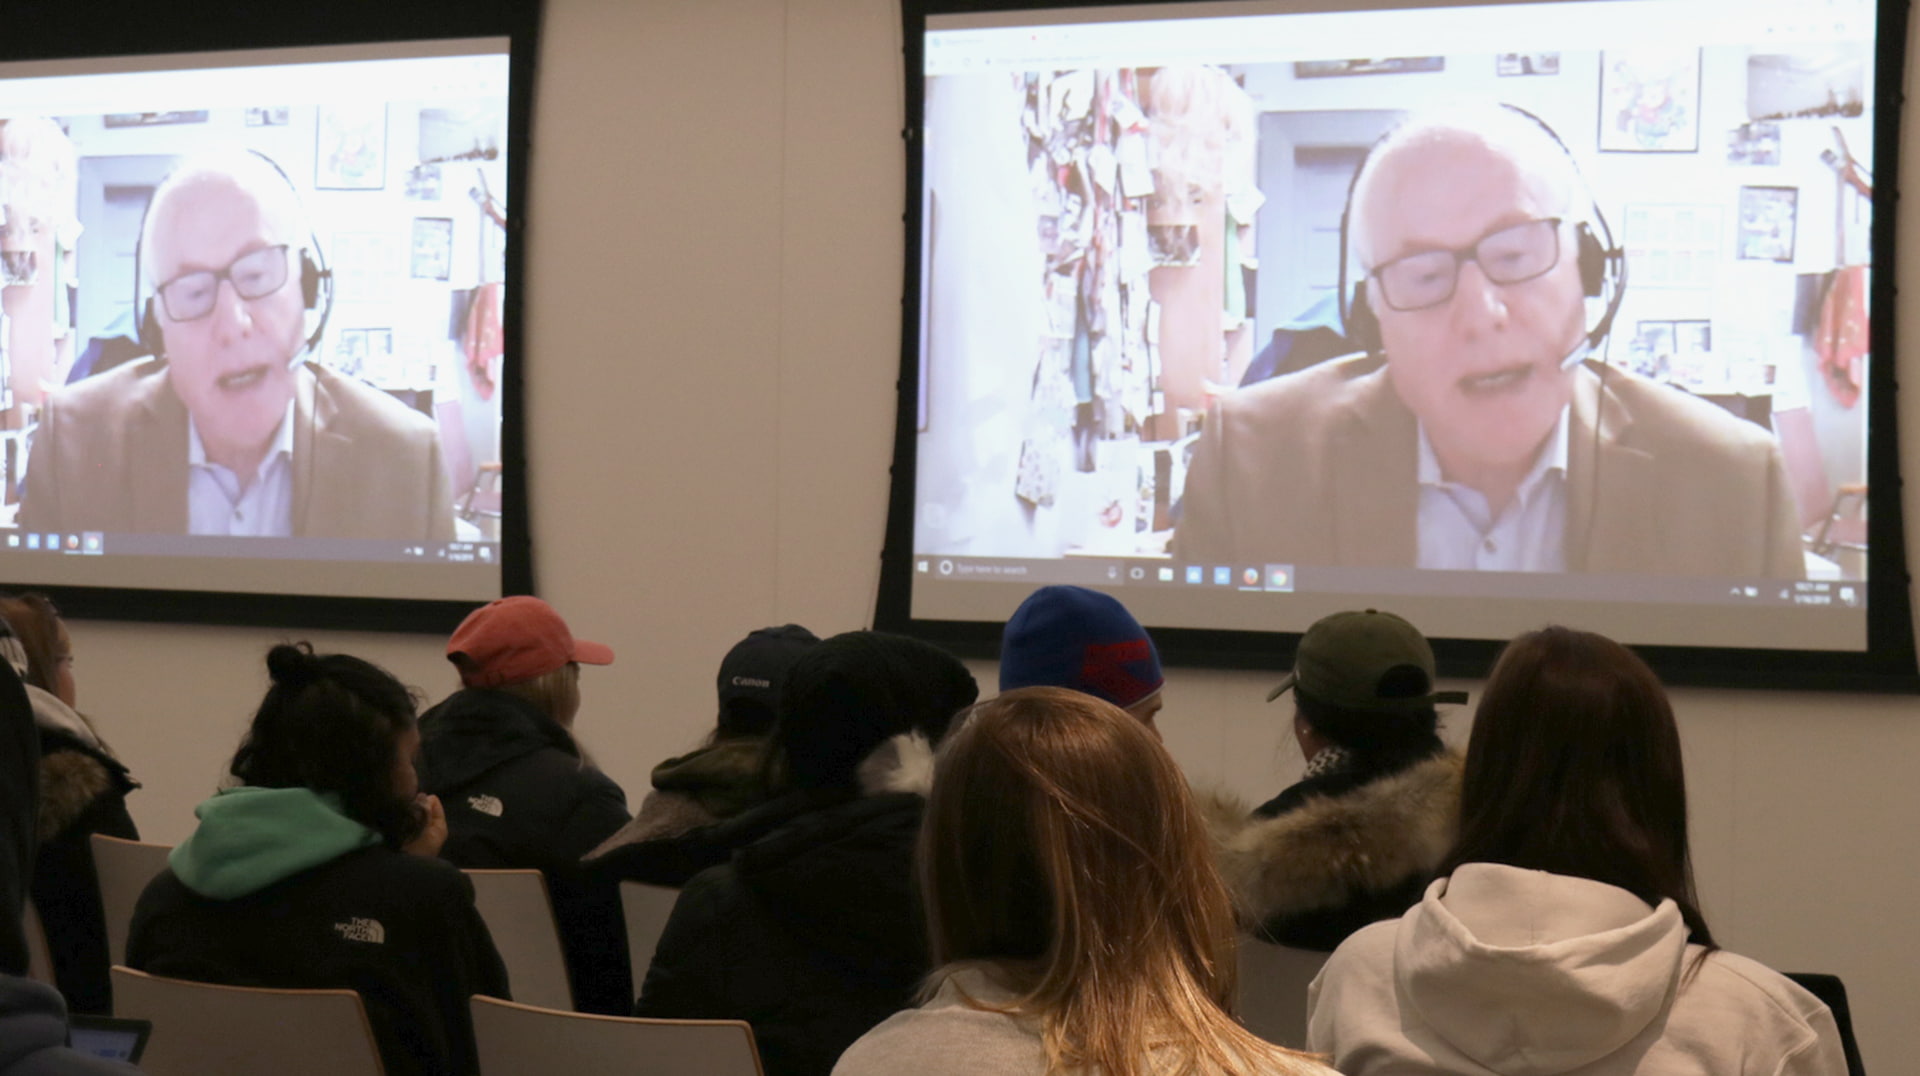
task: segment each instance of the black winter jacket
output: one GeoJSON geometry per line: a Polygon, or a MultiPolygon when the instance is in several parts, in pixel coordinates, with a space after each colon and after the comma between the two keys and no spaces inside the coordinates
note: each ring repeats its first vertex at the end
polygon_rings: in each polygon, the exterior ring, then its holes
{"type": "Polygon", "coordinates": [[[44,924],[58,986],[71,1012],[106,1014],[111,1013],[110,963],[104,915],[89,838],[95,833],[136,841],[140,835],[126,807],[126,795],[137,786],[119,760],[60,729],[40,728],[38,849],[31,888],[32,898],[44,924]]]}
{"type": "Polygon", "coordinates": [[[361,994],[389,1076],[470,1076],[477,1071],[469,1007],[471,994],[509,997],[506,970],[476,909],[472,884],[459,870],[440,860],[375,846],[348,853],[235,900],[215,900],[191,891],[169,870],[161,872],[142,894],[134,914],[126,957],[128,965],[154,974],[212,983],[287,988],[350,988],[361,994]]]}
{"type": "Polygon", "coordinates": [[[767,1076],[827,1076],[844,1048],[885,1018],[910,1005],[917,986],[929,969],[920,909],[913,886],[913,851],[925,800],[918,794],[896,792],[848,799],[802,813],[737,852],[730,863],[702,872],[687,884],[665,928],[634,1013],[647,1017],[738,1018],[752,1023],[767,1076]]]}
{"type": "Polygon", "coordinates": [[[440,856],[462,868],[543,870],[554,902],[576,1007],[585,1012],[626,1014],[633,989],[616,881],[583,870],[580,859],[629,820],[622,789],[598,770],[585,765],[571,735],[525,700],[499,690],[465,689],[450,696],[421,717],[422,744],[418,767],[422,791],[440,796],[450,832],[440,856]]]}

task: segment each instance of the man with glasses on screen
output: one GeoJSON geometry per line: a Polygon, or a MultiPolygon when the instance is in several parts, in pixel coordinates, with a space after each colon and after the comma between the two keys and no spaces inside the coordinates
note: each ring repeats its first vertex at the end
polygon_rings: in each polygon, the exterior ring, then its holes
{"type": "Polygon", "coordinates": [[[1608,288],[1606,253],[1591,231],[1592,202],[1569,153],[1542,123],[1514,109],[1473,108],[1413,117],[1382,139],[1363,164],[1349,201],[1348,239],[1361,274],[1348,331],[1368,352],[1269,381],[1222,398],[1210,416],[1189,470],[1174,550],[1180,560],[1231,565],[1287,564],[1548,572],[1574,571],[1790,579],[1804,574],[1797,515],[1780,451],[1768,431],[1682,391],[1589,361],[1589,309],[1608,288]]]}
{"type": "Polygon", "coordinates": [[[454,538],[450,483],[432,422],[377,389],[304,360],[325,287],[299,197],[276,166],[254,152],[214,152],[186,159],[156,188],[139,242],[142,279],[155,282],[142,310],[155,360],[125,365],[54,393],[45,406],[30,454],[20,522],[30,530],[447,540],[454,538]]]}

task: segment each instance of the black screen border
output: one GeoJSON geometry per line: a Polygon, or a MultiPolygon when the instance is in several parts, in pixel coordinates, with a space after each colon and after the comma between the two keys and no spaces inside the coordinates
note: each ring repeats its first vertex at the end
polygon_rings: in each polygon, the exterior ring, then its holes
{"type": "MultiPolygon", "coordinates": [[[[509,42],[507,186],[516,207],[506,227],[503,343],[501,456],[503,473],[500,561],[502,595],[534,593],[524,419],[524,256],[534,82],[543,0],[343,0],[320,4],[268,4],[250,0],[216,2],[119,0],[11,0],[0,44],[0,62],[83,59],[477,38],[506,38],[509,42]]],[[[195,590],[47,585],[29,579],[6,581],[7,588],[29,587],[49,595],[69,618],[435,633],[447,633],[481,601],[242,593],[195,590]]]]}
{"type": "MultiPolygon", "coordinates": [[[[1920,693],[1901,497],[1895,333],[1899,161],[1909,12],[1906,0],[1877,0],[1874,139],[1875,187],[1871,236],[1870,354],[1868,380],[1868,516],[1867,647],[1861,651],[1776,650],[1723,647],[1634,646],[1667,683],[1701,687],[1904,693],[1920,693]]],[[[920,619],[912,614],[923,232],[924,38],[929,17],[979,13],[1190,4],[1218,8],[1198,0],[902,0],[905,113],[905,242],[899,394],[888,512],[874,622],[877,629],[922,637],[970,658],[997,658],[1003,622],[920,619]]],[[[1169,664],[1206,668],[1276,670],[1290,667],[1301,634],[1164,627],[1148,623],[1159,653],[1169,664]]],[[[1504,641],[1437,637],[1432,642],[1441,676],[1477,679],[1486,676],[1504,641]]],[[[1336,0],[1315,9],[1345,7],[1336,0]]],[[[1530,0],[1477,0],[1484,4],[1530,0]]]]}

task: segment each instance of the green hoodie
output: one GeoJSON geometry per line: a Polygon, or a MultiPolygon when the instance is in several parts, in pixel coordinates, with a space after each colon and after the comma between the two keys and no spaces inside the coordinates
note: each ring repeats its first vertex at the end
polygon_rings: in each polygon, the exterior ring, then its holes
{"type": "Polygon", "coordinates": [[[170,853],[168,862],[175,875],[191,890],[211,899],[228,900],[246,896],[302,871],[330,861],[349,852],[381,843],[380,834],[343,815],[338,797],[304,788],[267,788],[240,786],[222,790],[196,807],[197,830],[170,853]]]}

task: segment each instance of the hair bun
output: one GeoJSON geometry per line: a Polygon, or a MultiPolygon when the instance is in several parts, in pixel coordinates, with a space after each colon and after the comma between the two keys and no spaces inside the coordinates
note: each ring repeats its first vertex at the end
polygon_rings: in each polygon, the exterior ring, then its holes
{"type": "Polygon", "coordinates": [[[271,677],[276,685],[292,689],[299,689],[314,681],[318,675],[318,662],[309,643],[301,642],[293,644],[280,644],[273,647],[267,655],[267,666],[271,677]]]}

